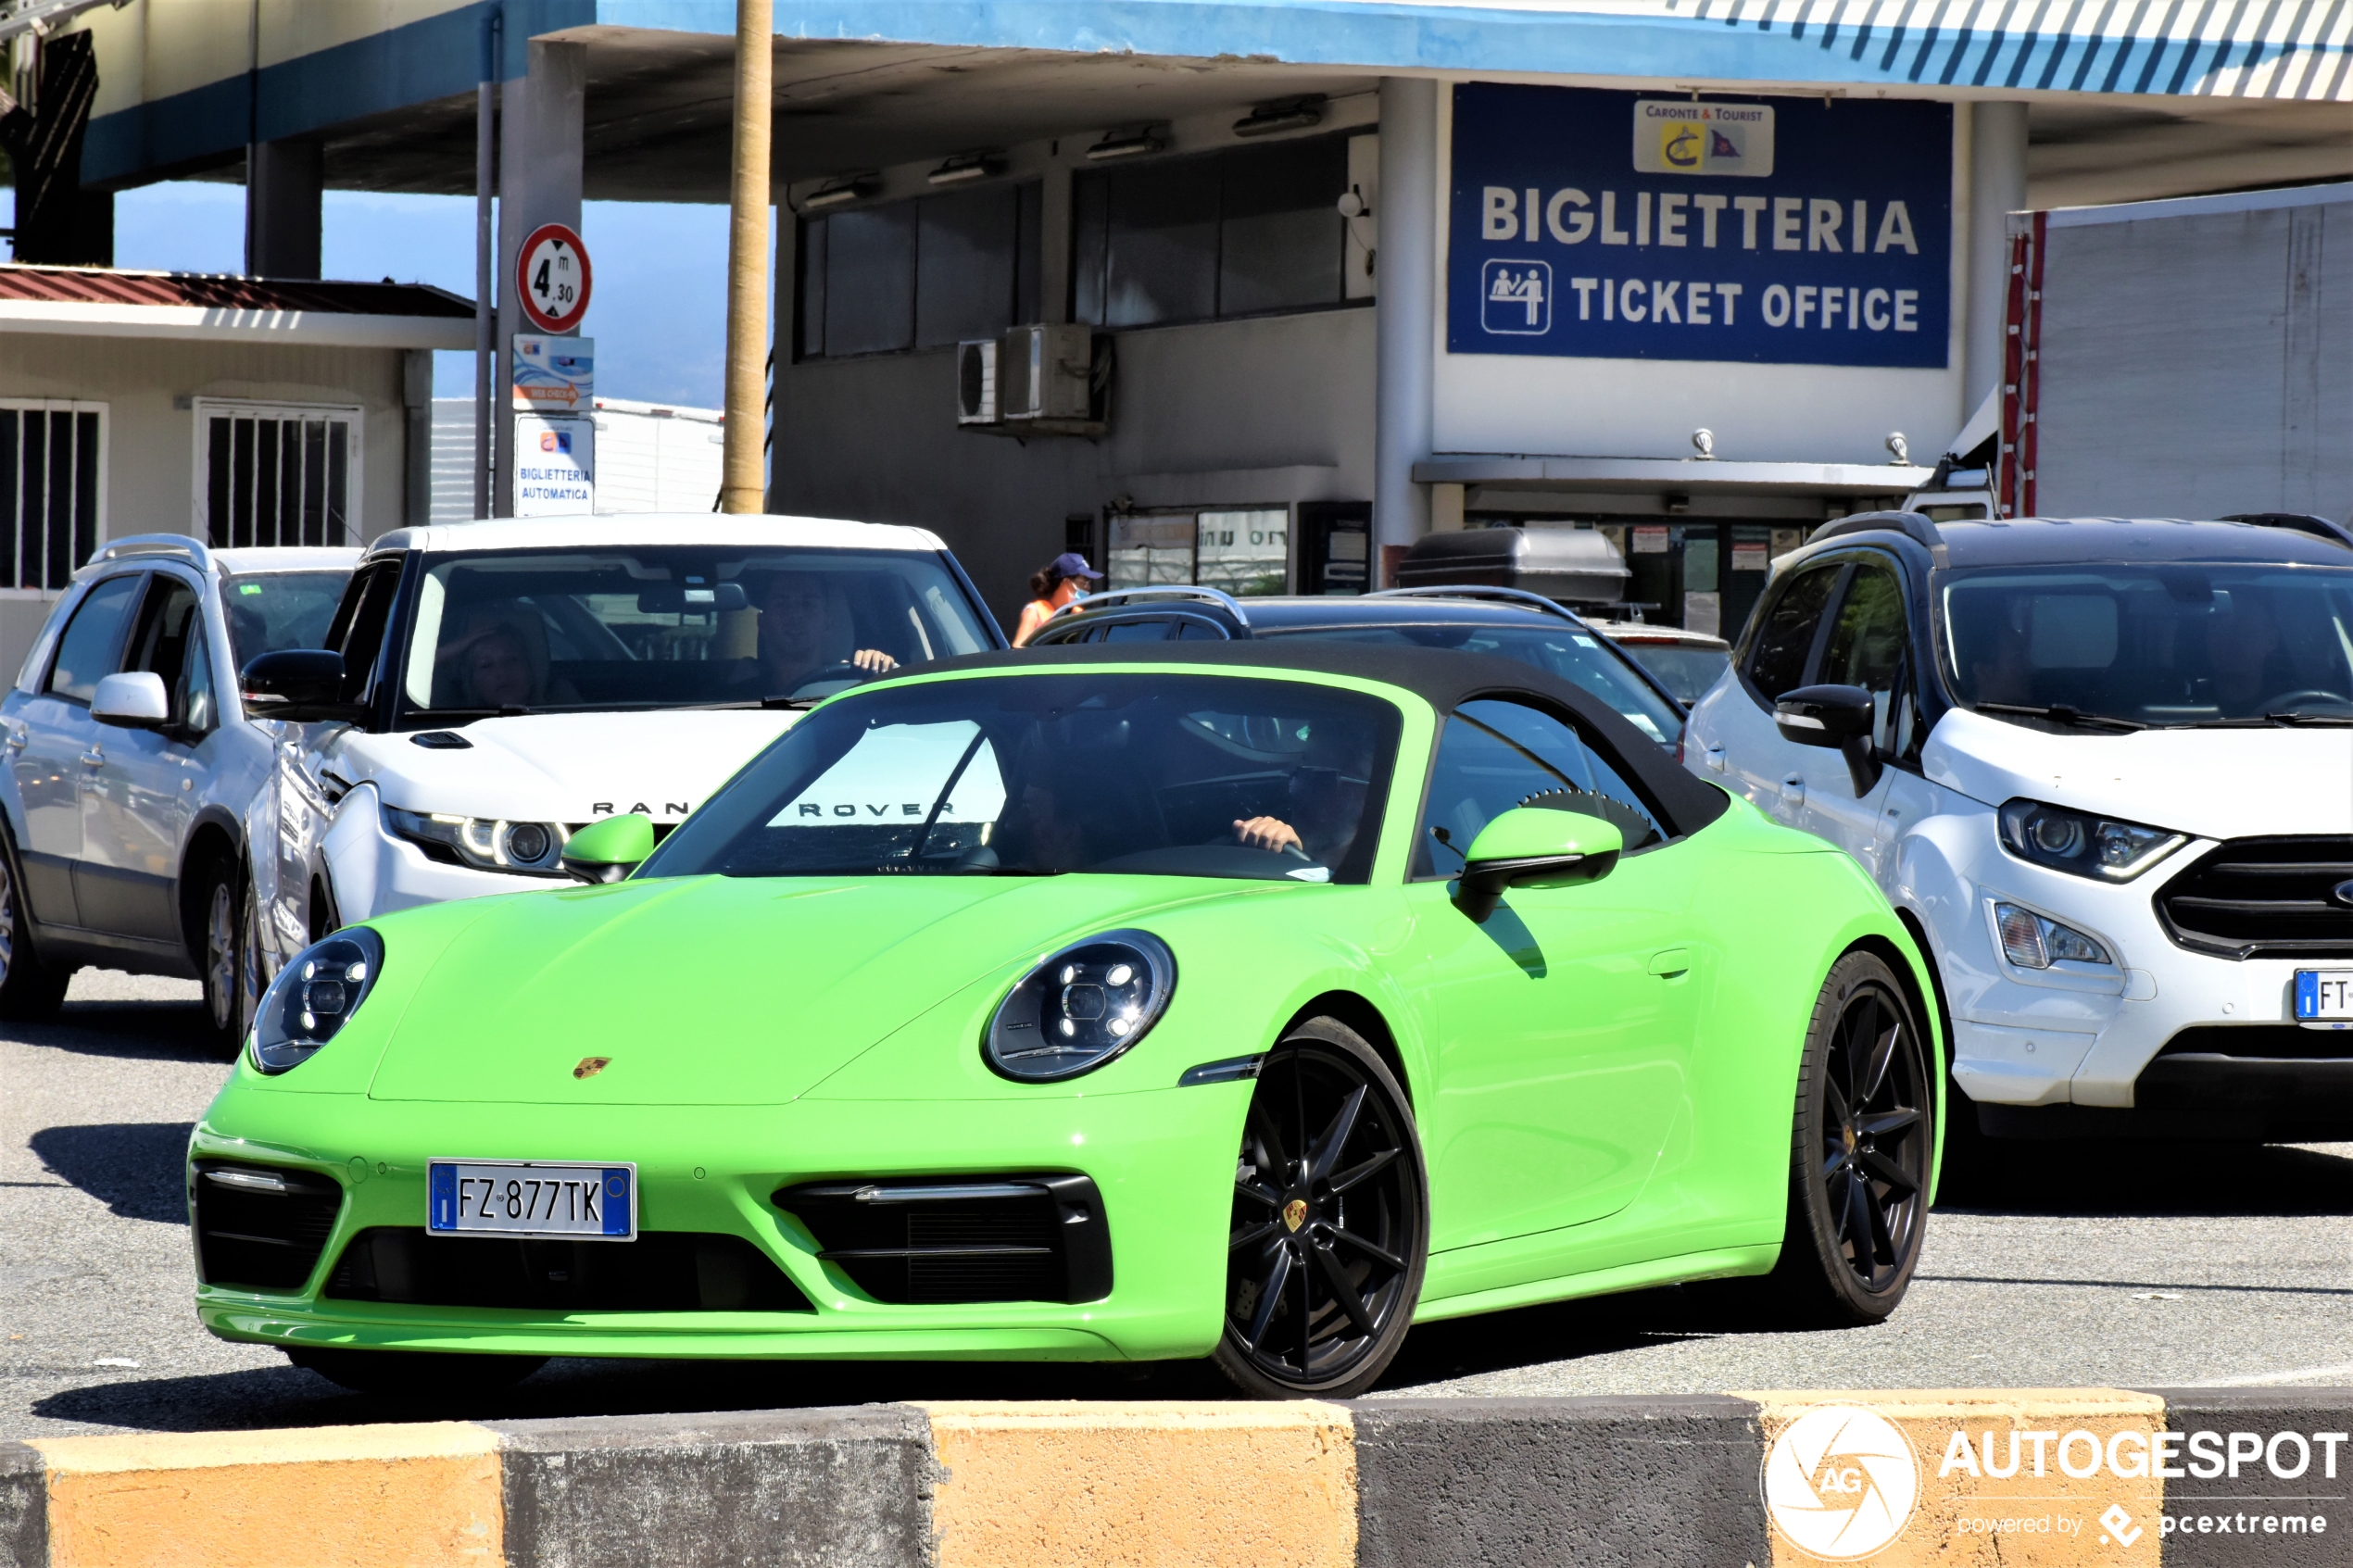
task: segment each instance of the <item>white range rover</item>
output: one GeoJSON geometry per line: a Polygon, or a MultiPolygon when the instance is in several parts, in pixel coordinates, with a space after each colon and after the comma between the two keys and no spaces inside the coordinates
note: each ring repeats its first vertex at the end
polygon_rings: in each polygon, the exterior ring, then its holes
{"type": "Polygon", "coordinates": [[[1916,513],[1880,513],[1836,522],[1780,563],[1724,675],[1691,712],[1684,759],[1779,819],[1842,845],[1869,871],[1931,956],[1950,1030],[1959,1132],[2032,1137],[2117,1134],[2296,1141],[2353,1136],[2353,533],[2320,519],[2270,515],[2231,521],[2016,521],[1933,522],[1916,513]]]}
{"type": "Polygon", "coordinates": [[[814,701],[881,671],[1006,646],[1000,629],[938,537],[922,529],[815,519],[692,514],[502,521],[394,531],[372,543],[356,569],[320,651],[285,650],[247,664],[241,680],[249,713],[286,720],[274,782],[275,852],[254,855],[256,921],[246,928],[262,951],[264,976],[332,927],[423,903],[559,884],[563,843],[583,825],[611,815],[642,811],[664,834],[814,701]]]}

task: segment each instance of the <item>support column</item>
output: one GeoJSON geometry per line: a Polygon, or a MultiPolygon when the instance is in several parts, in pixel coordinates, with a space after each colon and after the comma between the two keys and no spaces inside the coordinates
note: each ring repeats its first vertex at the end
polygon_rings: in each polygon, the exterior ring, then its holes
{"type": "Polygon", "coordinates": [[[323,147],[319,138],[305,136],[253,144],[248,147],[245,250],[245,273],[260,277],[317,281],[321,275],[321,211],[323,182],[323,147]]]}
{"type": "Polygon", "coordinates": [[[733,514],[758,514],[765,505],[764,364],[768,346],[768,276],[772,192],[770,176],[773,99],[773,31],[771,0],[737,0],[724,392],[724,459],[720,510],[733,514]]]}
{"type": "Polygon", "coordinates": [[[1384,559],[1393,546],[1408,546],[1428,528],[1429,506],[1427,490],[1411,482],[1412,466],[1429,455],[1433,439],[1433,391],[1437,297],[1437,139],[1439,83],[1424,79],[1388,78],[1380,85],[1380,189],[1377,212],[1377,417],[1375,463],[1374,538],[1379,549],[1370,565],[1378,585],[1387,585],[1384,559]]]}
{"type": "MultiPolygon", "coordinates": [[[[1073,245],[1073,165],[1068,158],[1057,152],[1044,172],[1040,185],[1039,318],[1044,323],[1060,324],[1070,321],[1073,245]]],[[[1074,147],[1078,144],[1078,138],[1069,138],[1074,147]]]]}
{"type": "Polygon", "coordinates": [[[1963,397],[1958,418],[1966,421],[1998,383],[2002,370],[2004,344],[2003,316],[2007,291],[2007,214],[2027,207],[2028,106],[2014,102],[1980,102],[1969,106],[1969,213],[1963,397]]]}
{"type": "Polygon", "coordinates": [[[403,526],[422,527],[431,521],[433,496],[433,406],[434,356],[431,350],[407,350],[401,355],[405,426],[403,526]]]}
{"type": "Polygon", "coordinates": [[[497,455],[494,516],[513,516],[513,420],[510,412],[511,338],[518,332],[533,332],[509,287],[522,240],[539,225],[557,221],[578,230],[581,222],[586,45],[573,43],[531,41],[526,45],[525,75],[502,85],[499,118],[498,307],[493,404],[497,455]]]}

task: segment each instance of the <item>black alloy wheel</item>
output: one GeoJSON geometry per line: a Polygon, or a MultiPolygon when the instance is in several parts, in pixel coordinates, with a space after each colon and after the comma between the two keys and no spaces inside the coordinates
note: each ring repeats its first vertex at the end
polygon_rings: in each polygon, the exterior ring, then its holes
{"type": "Polygon", "coordinates": [[[1807,1323],[1854,1325],[1884,1321],[1906,1292],[1923,1241],[1936,1131],[1928,1038],[1894,970],[1873,954],[1855,951],[1833,966],[1815,1010],[1797,1086],[1789,1216],[1782,1254],[1772,1276],[1787,1306],[1807,1323]]]}
{"type": "Polygon", "coordinates": [[[0,850],[0,1020],[27,1021],[48,1018],[61,1006],[72,972],[44,965],[34,951],[27,930],[12,855],[0,850]]]}
{"type": "Polygon", "coordinates": [[[1237,1170],[1229,1237],[1225,1332],[1214,1360],[1242,1391],[1260,1398],[1352,1397],[1371,1386],[1403,1343],[1422,1285],[1428,1236],[1427,1182],[1414,1125],[1396,1079],[1360,1036],[1334,1020],[1318,1018],[1293,1028],[1263,1062],[1246,1122],[1237,1170]]]}

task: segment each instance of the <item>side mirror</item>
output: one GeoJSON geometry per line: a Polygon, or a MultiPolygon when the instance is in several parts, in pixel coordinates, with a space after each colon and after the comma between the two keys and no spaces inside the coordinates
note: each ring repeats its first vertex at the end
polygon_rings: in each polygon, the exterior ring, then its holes
{"type": "Polygon", "coordinates": [[[160,675],[150,671],[113,673],[99,680],[90,709],[92,718],[98,722],[129,729],[158,730],[170,723],[170,701],[160,675]]]}
{"type": "Polygon", "coordinates": [[[1505,811],[1489,822],[1474,839],[1459,880],[1454,905],[1475,922],[1482,924],[1493,911],[1502,894],[1508,888],[1561,886],[1597,880],[1613,869],[1623,848],[1623,836],[1617,825],[1583,813],[1525,806],[1505,811]]]}
{"type": "Polygon", "coordinates": [[[327,721],[354,721],[365,715],[364,706],[341,700],[346,670],[340,654],[331,649],[283,649],[260,654],[246,665],[240,678],[240,689],[250,717],[302,722],[327,721]]]}
{"type": "Polygon", "coordinates": [[[1877,720],[1874,696],[1861,686],[1823,684],[1798,688],[1783,695],[1777,703],[1776,724],[1782,737],[1795,744],[1841,750],[1857,799],[1869,793],[1881,776],[1881,766],[1871,739],[1877,720]]]}
{"type": "Polygon", "coordinates": [[[563,871],[576,879],[592,884],[616,883],[625,878],[652,853],[655,840],[649,817],[642,813],[628,813],[599,821],[573,834],[564,847],[560,862],[563,871]]]}

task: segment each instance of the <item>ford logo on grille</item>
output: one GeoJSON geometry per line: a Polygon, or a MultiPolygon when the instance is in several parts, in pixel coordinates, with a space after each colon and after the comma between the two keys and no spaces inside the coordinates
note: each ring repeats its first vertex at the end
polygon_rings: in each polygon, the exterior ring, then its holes
{"type": "Polygon", "coordinates": [[[2331,889],[2329,897],[2341,907],[2353,908],[2353,879],[2338,884],[2331,889]]]}

